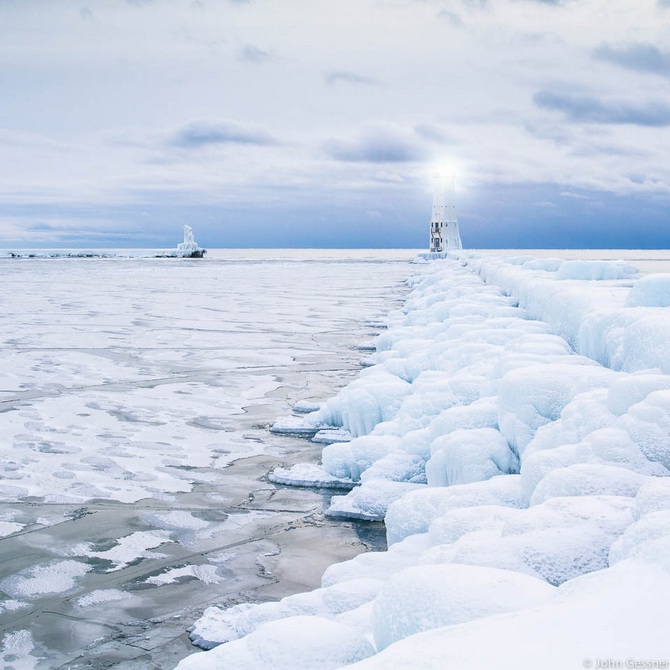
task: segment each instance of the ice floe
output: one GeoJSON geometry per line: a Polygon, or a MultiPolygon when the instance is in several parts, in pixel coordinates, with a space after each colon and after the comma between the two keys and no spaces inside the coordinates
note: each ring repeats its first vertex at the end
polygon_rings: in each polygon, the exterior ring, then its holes
{"type": "Polygon", "coordinates": [[[187,565],[185,566],[170,569],[157,575],[153,575],[146,579],[147,584],[160,585],[173,583],[184,578],[194,578],[199,580],[206,584],[217,584],[225,579],[217,574],[217,567],[213,565],[187,565]]]}
{"type": "Polygon", "coordinates": [[[30,567],[2,580],[0,584],[0,589],[14,598],[34,598],[47,594],[62,593],[70,590],[77,584],[78,580],[91,570],[92,566],[85,563],[73,560],[66,560],[62,561],[53,561],[49,563],[30,567]]]}

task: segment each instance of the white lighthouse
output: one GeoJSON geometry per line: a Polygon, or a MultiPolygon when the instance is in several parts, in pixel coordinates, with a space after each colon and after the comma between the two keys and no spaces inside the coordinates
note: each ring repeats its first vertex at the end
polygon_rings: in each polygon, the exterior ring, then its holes
{"type": "Polygon", "coordinates": [[[455,180],[453,176],[446,177],[437,171],[433,176],[434,186],[432,213],[430,228],[430,254],[445,254],[450,251],[462,249],[455,206],[455,180]]]}

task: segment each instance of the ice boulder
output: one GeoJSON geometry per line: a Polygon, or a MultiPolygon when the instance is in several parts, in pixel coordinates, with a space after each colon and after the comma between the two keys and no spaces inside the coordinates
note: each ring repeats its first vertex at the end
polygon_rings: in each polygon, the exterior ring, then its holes
{"type": "Polygon", "coordinates": [[[520,508],[526,506],[521,494],[520,478],[518,475],[505,475],[494,477],[485,481],[447,487],[425,487],[408,493],[390,505],[385,518],[388,545],[391,545],[402,540],[410,535],[418,533],[426,533],[434,519],[450,510],[462,507],[472,507],[484,505],[500,505],[520,508]]]}
{"type": "Polygon", "coordinates": [[[577,498],[554,498],[544,503],[510,516],[488,529],[467,533],[451,544],[434,546],[422,554],[421,561],[425,563],[460,563],[485,566],[517,571],[544,579],[550,584],[557,585],[585,573],[607,568],[610,546],[632,521],[633,499],[614,496],[588,496],[577,498]]]}
{"type": "Polygon", "coordinates": [[[314,670],[333,670],[357,662],[374,654],[373,646],[356,630],[335,621],[314,616],[297,616],[270,622],[265,624],[246,637],[217,647],[207,652],[191,655],[179,663],[176,670],[220,670],[225,667],[237,670],[295,670],[299,668],[314,670]]]}
{"type": "Polygon", "coordinates": [[[493,505],[484,505],[476,507],[466,507],[453,509],[435,519],[431,524],[428,532],[430,541],[434,545],[444,545],[454,543],[464,535],[478,531],[492,531],[496,533],[501,533],[507,521],[515,515],[524,513],[520,509],[493,505]]]}
{"type": "Polygon", "coordinates": [[[492,428],[497,428],[497,403],[495,397],[485,397],[464,406],[457,406],[444,410],[432,420],[428,427],[429,434],[432,439],[452,432],[461,429],[492,428]]]}
{"type": "Polygon", "coordinates": [[[522,267],[527,270],[538,270],[550,272],[556,272],[565,261],[564,259],[558,258],[536,258],[524,262],[522,267]]]}
{"type": "Polygon", "coordinates": [[[642,401],[652,392],[662,390],[670,390],[670,376],[658,374],[625,374],[614,380],[607,390],[607,407],[612,414],[620,416],[626,413],[632,405],[642,401]]]}
{"type": "Polygon", "coordinates": [[[327,587],[348,582],[352,580],[365,580],[370,579],[383,580],[399,571],[417,564],[420,556],[430,547],[430,541],[427,534],[420,534],[411,536],[400,542],[395,544],[386,551],[362,553],[350,560],[334,564],[325,570],[322,579],[322,586],[327,587]]]}
{"type": "Polygon", "coordinates": [[[641,451],[649,460],[659,463],[670,470],[670,390],[652,392],[645,400],[632,406],[626,414],[619,418],[619,424],[639,447],[641,451]]]}
{"type": "Polygon", "coordinates": [[[640,488],[636,497],[634,507],[634,514],[636,519],[640,519],[647,514],[663,510],[670,510],[670,477],[664,477],[660,478],[651,478],[640,488]]]}
{"type": "Polygon", "coordinates": [[[525,453],[520,472],[522,492],[525,500],[529,503],[538,485],[548,474],[557,469],[564,468],[579,462],[576,444],[567,444],[562,446],[530,453],[525,453]]]}
{"type": "Polygon", "coordinates": [[[609,555],[609,563],[612,565],[632,557],[644,556],[647,560],[654,559],[670,571],[670,510],[666,509],[648,514],[638,521],[630,525],[611,547],[609,555]]]}
{"type": "Polygon", "coordinates": [[[559,418],[563,410],[573,397],[581,393],[599,387],[607,387],[616,376],[615,372],[595,364],[591,361],[577,356],[566,356],[566,364],[535,365],[510,371],[501,379],[499,401],[499,421],[500,431],[517,453],[521,456],[538,428],[559,418]]]}
{"type": "Polygon", "coordinates": [[[383,521],[389,505],[406,494],[415,490],[425,488],[424,484],[405,482],[399,482],[386,479],[374,479],[365,482],[345,495],[332,497],[330,506],[326,511],[326,516],[333,518],[339,518],[360,519],[368,521],[383,521]]]}
{"type": "MultiPolygon", "coordinates": [[[[594,460],[601,463],[615,465],[644,475],[655,476],[665,476],[670,475],[670,471],[660,463],[648,459],[643,453],[637,443],[633,442],[627,432],[621,428],[614,427],[595,431],[588,435],[580,444],[576,445],[576,450],[579,455],[589,455],[589,460],[594,460]]],[[[583,461],[587,460],[584,456],[583,461]]]]}
{"type": "Polygon", "coordinates": [[[663,309],[645,310],[642,315],[624,328],[623,339],[623,369],[632,372],[640,370],[659,370],[665,374],[670,374],[670,310],[663,309]]]}
{"type": "Polygon", "coordinates": [[[442,372],[429,376],[422,374],[412,385],[412,394],[404,400],[396,418],[401,434],[427,426],[435,416],[448,409],[460,405],[468,405],[478,399],[481,391],[482,383],[486,380],[481,376],[469,374],[447,375],[442,372]]]}
{"type": "Polygon", "coordinates": [[[191,628],[190,637],[193,643],[204,649],[210,649],[243,637],[252,633],[263,624],[280,619],[305,615],[331,618],[372,601],[382,586],[382,581],[378,579],[367,578],[363,579],[353,579],[327,587],[288,596],[277,602],[253,603],[243,603],[227,608],[209,607],[191,628]]]}
{"type": "Polygon", "coordinates": [[[670,598],[670,573],[657,566],[631,559],[611,568],[577,578],[559,587],[554,598],[543,604],[493,617],[486,617],[458,626],[442,627],[407,637],[374,656],[354,666],[355,670],[392,670],[416,668],[423,670],[472,670],[479,667],[497,670],[563,670],[595,664],[597,659],[606,663],[609,659],[666,659],[668,655],[667,630],[667,603],[670,598]]]}
{"type": "Polygon", "coordinates": [[[606,406],[608,388],[596,388],[576,395],[563,409],[558,420],[542,426],[536,431],[532,440],[527,446],[524,452],[524,461],[537,451],[550,450],[568,444],[576,444],[598,429],[613,427],[616,422],[616,417],[606,406]]]}
{"type": "Polygon", "coordinates": [[[611,280],[628,279],[638,276],[639,272],[635,267],[621,261],[589,260],[567,260],[557,269],[556,279],[561,280],[611,280]]]}
{"type": "Polygon", "coordinates": [[[321,426],[328,425],[345,428],[355,437],[370,433],[376,424],[394,417],[401,405],[403,398],[411,393],[412,388],[409,383],[391,374],[380,366],[375,366],[364,371],[359,378],[341,390],[338,395],[328,401],[318,410],[308,415],[305,420],[311,425],[321,426]]]}
{"type": "Polygon", "coordinates": [[[553,596],[555,589],[543,581],[517,572],[469,565],[448,564],[444,565],[424,565],[408,568],[390,577],[375,600],[373,608],[373,625],[375,642],[379,651],[411,635],[442,626],[459,624],[500,613],[534,606],[547,601],[553,596]]]}
{"type": "Polygon", "coordinates": [[[334,477],[351,480],[355,482],[360,481],[361,474],[377,461],[399,447],[400,438],[393,436],[363,435],[347,443],[335,443],[324,448],[322,452],[322,462],[324,470],[334,477]]]}
{"type": "Polygon", "coordinates": [[[424,459],[417,455],[408,453],[402,450],[394,450],[378,460],[361,474],[361,482],[364,483],[373,479],[387,479],[393,481],[404,481],[412,483],[426,483],[425,465],[426,463],[424,459]]]}
{"type": "Polygon", "coordinates": [[[515,256],[510,256],[504,257],[504,262],[513,265],[522,266],[529,262],[535,260],[535,257],[528,255],[519,255],[515,256]]]}
{"type": "Polygon", "coordinates": [[[540,504],[552,498],[560,497],[604,495],[634,497],[647,478],[625,468],[601,464],[586,464],[578,463],[570,466],[552,470],[539,482],[530,499],[530,505],[540,504]]]}
{"type": "Polygon", "coordinates": [[[482,428],[471,430],[459,430],[435,440],[431,446],[432,455],[426,466],[427,483],[431,486],[448,486],[486,480],[498,475],[518,472],[518,458],[511,450],[500,432],[492,428],[482,428]]]}
{"type": "Polygon", "coordinates": [[[629,293],[626,305],[630,307],[670,307],[670,274],[664,273],[662,274],[654,274],[645,276],[636,281],[629,293]]]}
{"type": "Polygon", "coordinates": [[[493,397],[485,397],[477,400],[467,405],[457,405],[444,410],[434,417],[425,428],[407,431],[401,437],[400,448],[409,453],[417,455],[427,461],[431,455],[431,445],[434,440],[460,429],[497,428],[497,399],[493,397]]]}

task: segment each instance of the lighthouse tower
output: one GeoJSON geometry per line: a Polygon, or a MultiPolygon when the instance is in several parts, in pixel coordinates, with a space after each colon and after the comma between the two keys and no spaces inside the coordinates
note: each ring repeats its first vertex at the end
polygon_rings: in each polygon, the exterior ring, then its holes
{"type": "Polygon", "coordinates": [[[433,176],[434,184],[434,190],[432,212],[430,227],[430,254],[441,254],[454,250],[462,249],[462,243],[460,237],[455,207],[455,180],[453,176],[446,177],[436,172],[433,176]]]}

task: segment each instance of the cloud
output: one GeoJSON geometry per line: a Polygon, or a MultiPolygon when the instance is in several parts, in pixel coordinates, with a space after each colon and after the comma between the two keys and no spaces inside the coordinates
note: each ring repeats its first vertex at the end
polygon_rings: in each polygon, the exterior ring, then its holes
{"type": "MultiPolygon", "coordinates": [[[[463,4],[470,8],[488,8],[492,3],[488,0],[462,0],[463,4]]],[[[530,2],[547,5],[558,6],[564,5],[569,0],[513,0],[516,2],[530,2]]]]}
{"type": "Polygon", "coordinates": [[[611,62],[628,69],[657,74],[664,76],[670,76],[670,51],[664,51],[649,43],[637,43],[619,47],[603,44],[592,53],[595,58],[611,62]]]}
{"type": "Polygon", "coordinates": [[[258,145],[262,146],[273,145],[277,143],[270,134],[262,130],[246,127],[234,121],[193,121],[174,131],[168,140],[168,144],[175,147],[190,149],[196,149],[212,145],[237,144],[258,145]]]}
{"type": "Polygon", "coordinates": [[[67,145],[38,134],[18,131],[11,131],[0,128],[0,146],[13,147],[24,149],[30,148],[43,150],[68,151],[67,145]]]}
{"type": "Polygon", "coordinates": [[[426,153],[420,145],[415,141],[401,133],[392,129],[377,127],[373,127],[365,130],[356,141],[348,141],[332,139],[323,144],[323,149],[327,155],[337,161],[350,162],[395,163],[411,162],[426,158],[426,153]]]}
{"type": "Polygon", "coordinates": [[[79,14],[80,14],[80,18],[84,21],[92,21],[93,19],[93,14],[89,7],[84,6],[86,7],[81,8],[79,14]]]}
{"type": "Polygon", "coordinates": [[[373,79],[348,71],[333,71],[325,75],[325,80],[328,85],[334,85],[340,83],[347,83],[367,85],[375,85],[377,82],[373,79]]]}
{"type": "Polygon", "coordinates": [[[439,19],[448,21],[452,26],[457,27],[463,27],[463,22],[460,16],[455,12],[447,10],[442,10],[438,13],[437,18],[439,19]]]}
{"type": "Polygon", "coordinates": [[[270,60],[274,57],[271,52],[260,48],[252,44],[245,44],[242,48],[238,50],[238,60],[255,64],[259,64],[270,60]]]}
{"type": "Polygon", "coordinates": [[[561,112],[573,121],[612,124],[627,124],[651,127],[664,127],[670,125],[670,105],[664,101],[654,100],[641,103],[633,103],[621,100],[613,100],[605,101],[593,96],[584,94],[555,92],[543,90],[536,93],[533,98],[536,105],[542,108],[561,112]]]}
{"type": "Polygon", "coordinates": [[[434,124],[426,122],[423,122],[416,125],[414,129],[417,134],[423,138],[439,144],[449,144],[453,143],[452,138],[440,127],[434,124]]]}

